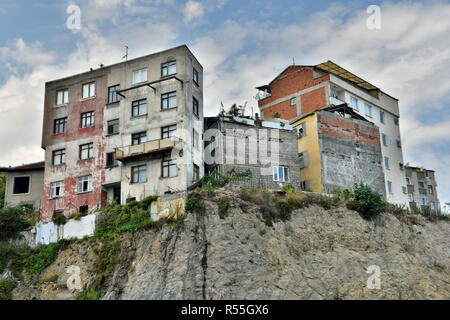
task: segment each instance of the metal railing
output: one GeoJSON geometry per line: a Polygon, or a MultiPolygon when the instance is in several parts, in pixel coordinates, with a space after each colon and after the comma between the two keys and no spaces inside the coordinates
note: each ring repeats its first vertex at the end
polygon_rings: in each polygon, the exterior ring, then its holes
{"type": "Polygon", "coordinates": [[[164,150],[169,149],[174,147],[176,142],[174,137],[169,137],[171,138],[159,139],[144,142],[140,144],[121,147],[116,149],[116,159],[120,160],[125,158],[143,154],[148,154],[164,150]]]}

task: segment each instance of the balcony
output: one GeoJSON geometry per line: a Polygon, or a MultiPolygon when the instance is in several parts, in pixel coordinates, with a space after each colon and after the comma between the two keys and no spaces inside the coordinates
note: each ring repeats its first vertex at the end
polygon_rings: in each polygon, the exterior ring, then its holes
{"type": "Polygon", "coordinates": [[[333,105],[337,106],[345,103],[345,102],[339,99],[332,96],[330,96],[330,104],[333,105]]]}
{"type": "Polygon", "coordinates": [[[160,139],[145,142],[141,144],[122,147],[116,149],[116,159],[123,162],[132,160],[143,157],[143,156],[152,155],[169,151],[175,146],[175,137],[170,137],[172,138],[160,139]]]}

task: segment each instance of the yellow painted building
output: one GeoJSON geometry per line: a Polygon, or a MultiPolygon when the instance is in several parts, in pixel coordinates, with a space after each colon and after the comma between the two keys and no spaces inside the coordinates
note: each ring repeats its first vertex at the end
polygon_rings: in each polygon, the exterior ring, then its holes
{"type": "Polygon", "coordinates": [[[321,160],[319,142],[317,123],[317,114],[314,112],[305,115],[291,124],[291,125],[299,131],[298,148],[298,152],[303,159],[303,165],[301,165],[300,174],[300,180],[303,189],[319,193],[323,193],[321,160]]]}

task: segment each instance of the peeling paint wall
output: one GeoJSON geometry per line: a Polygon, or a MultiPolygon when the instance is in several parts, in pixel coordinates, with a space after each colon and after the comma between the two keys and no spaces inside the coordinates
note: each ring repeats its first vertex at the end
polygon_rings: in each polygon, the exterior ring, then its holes
{"type": "Polygon", "coordinates": [[[177,217],[184,212],[185,206],[185,202],[187,198],[187,192],[181,192],[179,193],[169,194],[159,197],[157,201],[153,202],[150,207],[151,217],[152,221],[157,221],[162,218],[170,216],[177,217]]]}

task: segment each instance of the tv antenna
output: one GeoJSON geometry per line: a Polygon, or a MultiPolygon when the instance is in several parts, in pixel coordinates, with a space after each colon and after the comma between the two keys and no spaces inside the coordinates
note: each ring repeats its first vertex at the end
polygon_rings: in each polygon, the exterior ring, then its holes
{"type": "Polygon", "coordinates": [[[124,59],[127,61],[128,59],[128,46],[125,45],[126,51],[125,55],[121,58],[124,59]]]}

